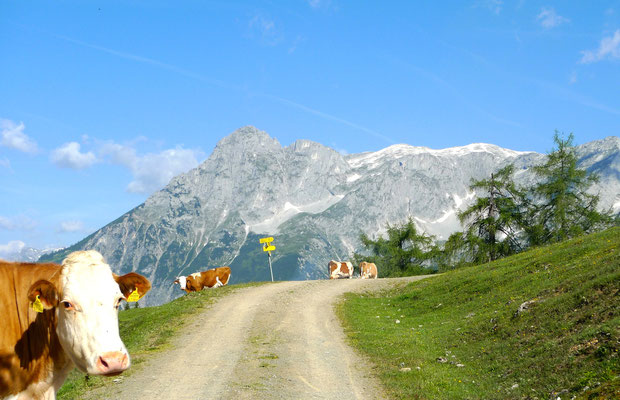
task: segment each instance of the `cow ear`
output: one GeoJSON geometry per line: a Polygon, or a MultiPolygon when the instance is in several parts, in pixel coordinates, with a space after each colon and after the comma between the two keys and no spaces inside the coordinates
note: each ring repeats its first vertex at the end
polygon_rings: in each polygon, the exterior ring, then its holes
{"type": "Polygon", "coordinates": [[[172,283],[175,284],[180,284],[180,280],[178,279],[177,279],[172,283]]]}
{"type": "Polygon", "coordinates": [[[187,277],[186,280],[186,285],[185,283],[186,290],[191,291],[192,291],[192,285],[190,279],[192,277],[187,277]]]}
{"type": "Polygon", "coordinates": [[[150,290],[151,286],[150,281],[143,276],[134,272],[130,272],[130,273],[120,276],[113,274],[115,280],[118,284],[121,291],[125,298],[128,298],[131,293],[137,290],[140,298],[146,294],[150,290]]]}
{"type": "Polygon", "coordinates": [[[29,289],[28,294],[28,299],[30,303],[38,305],[44,309],[47,310],[51,309],[57,306],[59,302],[58,292],[54,284],[46,280],[39,280],[32,285],[29,289]]]}

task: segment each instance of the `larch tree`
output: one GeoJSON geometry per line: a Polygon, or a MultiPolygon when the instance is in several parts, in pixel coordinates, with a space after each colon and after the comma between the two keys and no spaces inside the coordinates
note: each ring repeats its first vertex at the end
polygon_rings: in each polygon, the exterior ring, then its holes
{"type": "Polygon", "coordinates": [[[517,188],[512,178],[514,170],[514,165],[507,165],[486,179],[473,181],[469,188],[482,194],[472,205],[458,214],[459,220],[464,228],[464,232],[460,241],[466,250],[465,254],[470,261],[476,263],[490,261],[521,251],[521,241],[519,237],[523,219],[522,205],[524,196],[521,190],[517,188]]]}
{"type": "Polygon", "coordinates": [[[547,161],[542,165],[533,167],[533,171],[541,181],[530,190],[530,198],[531,202],[528,222],[526,226],[527,237],[531,245],[537,245],[562,241],[584,233],[588,233],[610,224],[611,220],[609,213],[602,213],[597,210],[599,196],[587,192],[591,185],[598,181],[598,176],[578,167],[573,141],[574,137],[572,132],[566,139],[556,131],[554,135],[555,148],[548,154],[547,161]]]}

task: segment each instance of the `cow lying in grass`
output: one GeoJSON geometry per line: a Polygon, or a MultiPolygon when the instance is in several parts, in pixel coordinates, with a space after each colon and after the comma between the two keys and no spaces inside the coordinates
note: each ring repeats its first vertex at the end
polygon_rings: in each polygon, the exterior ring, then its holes
{"type": "Polygon", "coordinates": [[[0,261],[0,306],[2,310],[0,337],[0,399],[55,399],[55,395],[71,370],[75,367],[88,374],[110,376],[119,374],[130,366],[130,358],[118,332],[118,310],[122,300],[130,296],[138,298],[144,295],[151,287],[150,281],[135,272],[120,276],[113,273],[100,254],[95,251],[78,251],[70,254],[60,265],[51,263],[39,264],[0,261]]]}
{"type": "Polygon", "coordinates": [[[226,285],[229,281],[231,273],[230,267],[226,266],[195,273],[188,276],[179,276],[174,282],[174,284],[179,284],[180,288],[188,293],[194,291],[200,291],[204,288],[215,288],[226,285]]]}

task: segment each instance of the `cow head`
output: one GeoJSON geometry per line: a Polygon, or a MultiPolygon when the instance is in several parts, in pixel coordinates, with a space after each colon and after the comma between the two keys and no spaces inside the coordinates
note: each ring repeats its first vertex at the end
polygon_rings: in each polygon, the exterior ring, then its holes
{"type": "Polygon", "coordinates": [[[121,276],[114,275],[99,252],[91,251],[73,252],[64,260],[58,287],[48,281],[41,280],[31,286],[28,297],[31,302],[35,302],[38,297],[44,309],[55,309],[58,321],[56,331],[60,342],[64,350],[76,366],[81,371],[96,375],[112,375],[119,374],[130,366],[129,354],[119,336],[118,325],[118,310],[122,300],[127,298],[135,289],[142,296],[151,288],[150,282],[140,274],[132,273],[121,276]]]}
{"type": "Polygon", "coordinates": [[[181,290],[186,290],[187,277],[185,276],[179,276],[174,282],[174,284],[179,284],[181,290]]]}

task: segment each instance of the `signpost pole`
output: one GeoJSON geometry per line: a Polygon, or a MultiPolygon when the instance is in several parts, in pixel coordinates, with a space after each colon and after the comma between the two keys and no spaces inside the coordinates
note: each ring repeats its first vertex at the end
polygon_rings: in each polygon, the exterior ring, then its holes
{"type": "Polygon", "coordinates": [[[272,268],[271,255],[271,251],[268,251],[269,266],[271,275],[271,279],[272,283],[274,281],[272,268]]]}
{"type": "Polygon", "coordinates": [[[271,277],[271,281],[273,282],[274,280],[272,268],[271,253],[272,250],[273,252],[276,248],[276,246],[272,244],[273,240],[274,240],[273,237],[269,237],[265,238],[260,238],[259,243],[263,244],[263,251],[268,253],[268,258],[271,277]]]}

